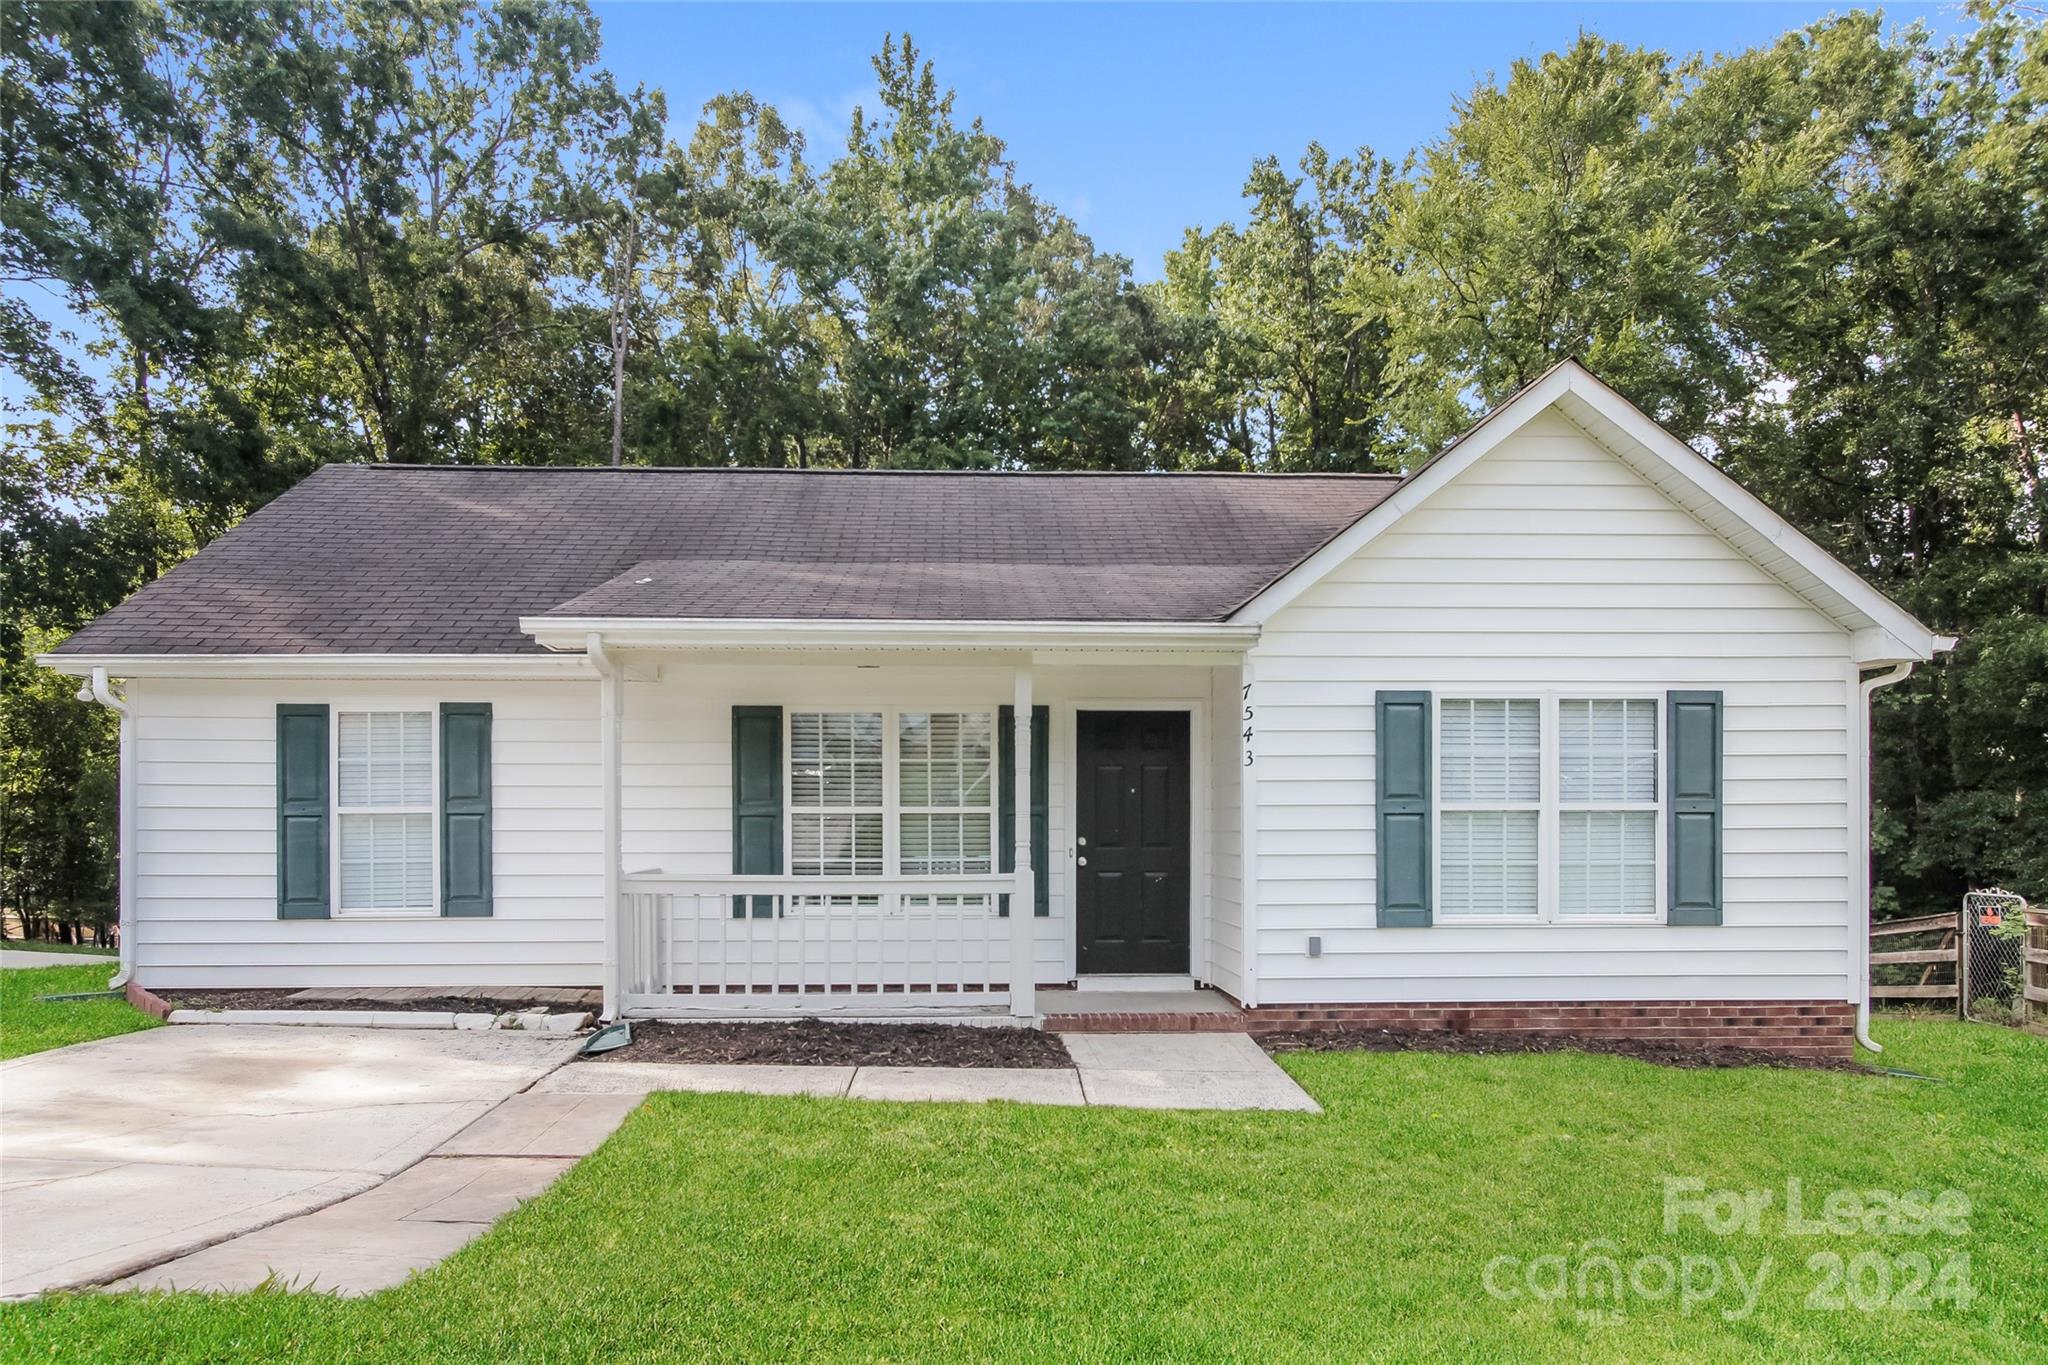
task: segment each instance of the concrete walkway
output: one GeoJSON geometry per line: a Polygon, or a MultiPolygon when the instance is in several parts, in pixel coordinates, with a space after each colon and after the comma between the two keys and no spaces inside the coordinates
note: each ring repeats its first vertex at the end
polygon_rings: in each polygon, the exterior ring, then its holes
{"type": "Polygon", "coordinates": [[[696,1065],[665,1063],[593,1062],[567,1066],[545,1077],[535,1088],[545,1093],[641,1095],[655,1091],[732,1092],[890,1100],[989,1101],[1166,1109],[1249,1109],[1320,1112],[1319,1106],[1246,1034],[1236,1033],[1066,1034],[1063,1039],[1076,1065],[1072,1068],[970,1068],[696,1065]]]}
{"type": "Polygon", "coordinates": [[[118,957],[84,953],[45,952],[19,949],[0,949],[0,969],[38,969],[70,966],[99,965],[107,967],[110,977],[119,964],[118,957]]]}
{"type": "Polygon", "coordinates": [[[515,1034],[251,1027],[165,1028],[39,1053],[0,1066],[0,1298],[99,1282],[379,1186],[572,1055],[580,1041],[515,1034]]]}
{"type": "Polygon", "coordinates": [[[526,1093],[510,1097],[434,1150],[430,1156],[379,1186],[321,1210],[207,1248],[117,1282],[112,1288],[238,1292],[264,1285],[361,1296],[391,1286],[451,1255],[525,1200],[534,1197],[603,1142],[641,1101],[633,1095],[582,1096],[526,1093]]]}

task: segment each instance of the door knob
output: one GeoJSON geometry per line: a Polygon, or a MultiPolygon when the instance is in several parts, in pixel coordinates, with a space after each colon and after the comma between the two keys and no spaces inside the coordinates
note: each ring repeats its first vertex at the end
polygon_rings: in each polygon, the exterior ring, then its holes
{"type": "Polygon", "coordinates": [[[1085,855],[1077,858],[1077,865],[1086,867],[1088,861],[1085,855]]]}

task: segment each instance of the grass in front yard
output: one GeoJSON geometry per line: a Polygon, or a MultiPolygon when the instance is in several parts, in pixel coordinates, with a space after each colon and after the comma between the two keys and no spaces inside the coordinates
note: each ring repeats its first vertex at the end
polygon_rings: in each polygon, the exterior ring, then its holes
{"type": "Polygon", "coordinates": [[[156,1026],[159,1022],[120,999],[42,1002],[35,999],[38,995],[82,993],[105,990],[115,967],[111,962],[105,966],[71,966],[0,971],[0,1060],[156,1026]]]}
{"type": "Polygon", "coordinates": [[[353,1303],[310,1296],[65,1297],[0,1309],[0,1354],[8,1358],[214,1360],[269,1358],[504,1361],[875,1359],[1684,1359],[2018,1360],[2047,1352],[2048,1041],[1994,1028],[1919,1021],[1885,1025],[1886,1063],[1946,1078],[1946,1083],[1797,1070],[1676,1071],[1600,1055],[1295,1054],[1284,1063],[1328,1108],[1323,1116],[886,1104],[729,1096],[656,1096],[597,1154],[462,1254],[398,1290],[353,1303]],[[1527,1267],[1548,1287],[1550,1255],[1567,1256],[1568,1279],[1602,1253],[1629,1268],[1652,1258],[1712,1257],[1765,1279],[1750,1312],[1729,1284],[1710,1302],[1636,1293],[1616,1303],[1530,1293],[1527,1267]],[[1809,1208],[1836,1189],[1963,1190],[1971,1205],[1960,1233],[1788,1233],[1786,1178],[1803,1181],[1809,1208]],[[1774,1192],[1757,1231],[1716,1236],[1691,1217],[1665,1231],[1665,1177],[1774,1192]],[[1970,1302],[1901,1300],[1917,1252],[1935,1268],[1967,1253],[1970,1302]],[[1865,1258],[1861,1282],[1832,1308],[1816,1253],[1865,1258]],[[1493,1278],[1513,1299],[1489,1296],[1485,1272],[1502,1255],[1518,1260],[1493,1278]]]}

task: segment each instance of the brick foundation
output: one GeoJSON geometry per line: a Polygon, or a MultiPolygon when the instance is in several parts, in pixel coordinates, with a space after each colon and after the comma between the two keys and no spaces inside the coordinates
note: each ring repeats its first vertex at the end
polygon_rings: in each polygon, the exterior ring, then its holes
{"type": "Polygon", "coordinates": [[[1486,1033],[1538,1033],[1559,1036],[1645,1039],[1697,1045],[1738,1047],[1803,1056],[1851,1058],[1854,1052],[1854,1005],[1840,1001],[1640,1001],[1628,1002],[1395,1003],[1278,1005],[1216,1014],[1047,1014],[1046,1029],[1064,1032],[1145,1031],[1233,1031],[1268,1032],[1339,1028],[1486,1033]]]}

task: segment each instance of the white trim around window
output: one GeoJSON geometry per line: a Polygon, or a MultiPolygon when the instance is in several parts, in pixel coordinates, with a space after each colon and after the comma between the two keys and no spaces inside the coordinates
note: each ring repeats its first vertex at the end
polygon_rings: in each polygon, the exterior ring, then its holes
{"type": "MultiPolygon", "coordinates": [[[[990,838],[983,859],[961,861],[985,861],[987,865],[973,870],[931,873],[935,879],[990,874],[999,866],[1004,833],[997,828],[1000,813],[999,706],[993,702],[932,702],[900,705],[850,705],[846,703],[783,703],[783,759],[784,867],[793,875],[807,875],[797,862],[797,824],[800,819],[834,815],[881,816],[880,865],[843,874],[829,869],[825,873],[842,879],[871,876],[894,879],[922,875],[903,871],[903,825],[905,816],[985,817],[990,838]],[[981,802],[956,804],[907,803],[902,800],[904,775],[902,731],[906,717],[937,715],[986,718],[987,780],[980,785],[981,802]],[[858,801],[857,789],[851,803],[799,804],[797,797],[797,738],[799,717],[879,718],[880,725],[880,803],[858,801]]],[[[985,903],[985,897],[947,899],[946,904],[965,907],[985,903]]],[[[890,909],[917,908],[902,904],[908,897],[890,896],[890,909]]]]}
{"type": "Polygon", "coordinates": [[[332,706],[329,751],[330,875],[333,915],[338,918],[436,918],[441,910],[441,853],[439,831],[440,742],[438,705],[411,701],[332,706]],[[344,739],[362,740],[360,753],[344,757],[344,739]],[[351,897],[363,878],[377,895],[351,897]]]}
{"type": "MultiPolygon", "coordinates": [[[[1549,689],[1439,686],[1433,689],[1432,792],[1433,922],[1439,925],[1599,925],[1663,923],[1667,918],[1664,696],[1662,688],[1580,686],[1549,689]],[[1512,816],[1534,813],[1536,882],[1533,911],[1462,913],[1448,908],[1458,879],[1448,875],[1447,855],[1465,843],[1446,845],[1445,817],[1495,815],[1506,817],[1479,834],[1508,841],[1512,816]],[[1538,721],[1538,796],[1529,802],[1526,790],[1474,790],[1468,781],[1453,780],[1446,800],[1446,760],[1455,768],[1468,745],[1454,751],[1446,742],[1446,716],[1460,702],[1534,702],[1538,721]],[[1594,831],[1575,821],[1581,839],[1594,832],[1611,841],[1616,883],[1607,903],[1622,905],[1641,894],[1648,870],[1648,908],[1588,911],[1566,910],[1561,852],[1568,815],[1607,819],[1607,829],[1594,831]],[[1607,722],[1618,722],[1623,742],[1613,753],[1621,795],[1601,795],[1599,789],[1572,783],[1576,799],[1565,801],[1560,722],[1563,703],[1591,702],[1607,722]],[[1645,821],[1651,830],[1647,850],[1640,839],[1645,821]],[[1650,797],[1642,799],[1646,775],[1650,797]]],[[[1505,738],[1495,753],[1502,771],[1510,769],[1526,750],[1505,738]]]]}

